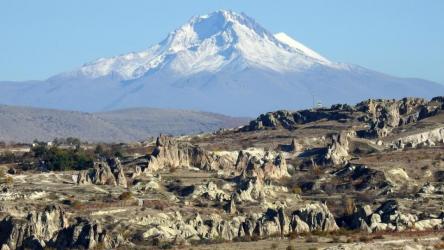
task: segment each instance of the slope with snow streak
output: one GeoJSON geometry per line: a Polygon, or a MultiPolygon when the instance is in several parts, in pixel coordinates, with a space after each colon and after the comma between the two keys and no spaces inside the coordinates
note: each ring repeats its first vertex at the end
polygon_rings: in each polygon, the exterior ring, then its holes
{"type": "Polygon", "coordinates": [[[0,103],[85,111],[99,111],[135,107],[179,108],[214,112],[239,116],[256,116],[261,113],[278,109],[297,109],[310,107],[314,99],[326,105],[337,103],[353,103],[368,98],[401,98],[407,96],[430,97],[444,94],[444,85],[418,79],[409,79],[393,77],[357,66],[333,62],[293,39],[284,33],[272,34],[248,16],[230,11],[218,11],[207,15],[194,17],[187,23],[168,35],[166,39],[144,51],[108,58],[103,58],[84,65],[77,70],[57,75],[41,82],[9,83],[0,84],[0,103]]]}

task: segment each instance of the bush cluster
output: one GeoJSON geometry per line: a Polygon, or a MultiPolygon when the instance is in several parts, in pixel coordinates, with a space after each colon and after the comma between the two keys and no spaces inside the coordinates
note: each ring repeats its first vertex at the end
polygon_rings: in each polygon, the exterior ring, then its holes
{"type": "Polygon", "coordinates": [[[81,170],[89,168],[93,166],[94,156],[91,154],[78,147],[74,149],[63,149],[56,147],[50,147],[40,144],[32,148],[32,152],[34,157],[38,158],[45,168],[51,171],[81,170]]]}

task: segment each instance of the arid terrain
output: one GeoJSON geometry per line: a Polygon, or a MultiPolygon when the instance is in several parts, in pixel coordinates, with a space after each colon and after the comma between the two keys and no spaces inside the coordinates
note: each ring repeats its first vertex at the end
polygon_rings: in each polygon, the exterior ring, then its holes
{"type": "Polygon", "coordinates": [[[0,250],[25,249],[336,249],[444,249],[444,96],[430,99],[406,98],[399,100],[365,100],[353,106],[339,104],[330,107],[296,111],[277,111],[264,114],[240,128],[224,129],[211,133],[174,137],[161,134],[156,140],[123,144],[88,144],[72,138],[49,143],[36,141],[32,144],[0,144],[0,250]]]}

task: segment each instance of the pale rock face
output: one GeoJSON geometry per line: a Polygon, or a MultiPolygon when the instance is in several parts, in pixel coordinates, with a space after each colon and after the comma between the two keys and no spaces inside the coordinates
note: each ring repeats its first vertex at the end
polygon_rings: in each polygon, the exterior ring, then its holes
{"type": "Polygon", "coordinates": [[[440,127],[440,128],[433,129],[429,131],[419,133],[400,138],[395,141],[391,143],[392,147],[398,149],[402,149],[406,147],[409,148],[415,148],[418,146],[435,146],[435,144],[440,143],[444,143],[444,127],[440,127]]]}
{"type": "Polygon", "coordinates": [[[369,120],[370,128],[369,132],[378,137],[384,137],[390,134],[393,129],[428,117],[435,114],[441,107],[435,105],[431,105],[427,100],[420,98],[404,98],[400,100],[394,100],[370,99],[356,105],[358,110],[368,113],[368,117],[365,118],[369,120]]]}
{"type": "Polygon", "coordinates": [[[422,231],[430,229],[442,229],[444,225],[443,220],[441,219],[425,219],[427,220],[422,220],[416,221],[414,225],[414,229],[417,230],[422,231]]]}
{"type": "Polygon", "coordinates": [[[14,249],[22,247],[28,241],[33,238],[40,242],[43,242],[42,248],[45,246],[44,242],[53,239],[61,229],[68,227],[68,223],[67,218],[63,210],[57,206],[48,206],[43,212],[30,212],[23,222],[9,216],[0,222],[0,232],[9,232],[9,235],[4,235],[0,239],[4,240],[0,244],[7,245],[10,249],[14,249]]]}
{"type": "Polygon", "coordinates": [[[8,245],[5,244],[1,246],[0,250],[10,250],[10,247],[9,249],[8,245]]]}
{"type": "Polygon", "coordinates": [[[290,227],[291,231],[296,233],[298,234],[310,232],[310,228],[308,224],[306,222],[302,221],[298,215],[293,215],[291,220],[290,227]]]}
{"type": "Polygon", "coordinates": [[[254,213],[244,216],[236,216],[229,219],[223,219],[219,214],[211,214],[204,219],[200,214],[195,214],[185,221],[179,213],[159,214],[139,219],[135,218],[131,222],[150,227],[144,234],[145,239],[157,239],[165,241],[172,241],[177,238],[184,239],[192,239],[196,240],[203,239],[217,239],[232,240],[237,237],[252,236],[266,237],[274,235],[284,235],[290,232],[302,233],[316,230],[329,231],[337,230],[337,227],[327,207],[322,204],[317,205],[313,204],[294,212],[291,221],[285,211],[283,206],[266,209],[264,213],[254,213]],[[306,211],[309,215],[305,216],[302,211],[306,211]],[[298,211],[302,212],[301,216],[296,214],[298,211]]]}
{"type": "Polygon", "coordinates": [[[148,173],[157,171],[166,168],[195,167],[200,169],[211,170],[231,169],[234,164],[228,156],[220,155],[204,150],[197,146],[192,145],[188,143],[179,143],[173,138],[161,135],[157,139],[156,146],[151,155],[147,167],[144,171],[148,173]]]}
{"type": "Polygon", "coordinates": [[[100,225],[89,221],[85,219],[78,218],[76,223],[67,228],[60,231],[55,241],[55,245],[59,248],[75,248],[94,249],[98,244],[102,243],[105,247],[109,248],[116,247],[117,245],[106,232],[100,225]]]}
{"type": "Polygon", "coordinates": [[[246,151],[240,151],[236,163],[235,167],[236,171],[240,172],[243,177],[256,177],[261,180],[270,179],[280,179],[284,177],[289,177],[287,166],[285,159],[282,153],[277,154],[276,156],[270,152],[265,152],[265,155],[261,158],[256,157],[258,156],[253,155],[246,151]]]}
{"type": "Polygon", "coordinates": [[[399,205],[397,201],[393,200],[388,200],[381,205],[370,218],[371,218],[371,222],[370,226],[373,231],[390,230],[402,231],[408,229],[413,228],[418,220],[418,216],[408,213],[404,213],[399,210],[399,205]]]}
{"type": "Polygon", "coordinates": [[[0,222],[0,232],[4,233],[0,238],[0,245],[5,249],[19,249],[23,248],[40,249],[47,247],[60,249],[71,248],[77,248],[92,249],[98,244],[102,244],[108,248],[113,248],[124,242],[120,236],[112,237],[108,236],[105,230],[101,229],[100,224],[92,223],[87,219],[78,218],[76,223],[69,225],[67,215],[60,206],[48,206],[41,212],[31,211],[23,221],[9,216],[0,222]]]}
{"type": "Polygon", "coordinates": [[[254,201],[260,199],[260,198],[265,196],[264,193],[264,186],[262,182],[258,179],[249,179],[245,182],[241,183],[240,188],[235,192],[234,197],[236,202],[249,201],[254,201]]]}
{"type": "Polygon", "coordinates": [[[115,158],[110,160],[110,166],[106,161],[94,162],[94,169],[79,171],[78,175],[74,178],[78,184],[92,184],[109,185],[120,186],[126,188],[127,186],[127,180],[119,159],[115,158]]]}
{"type": "Polygon", "coordinates": [[[192,198],[195,199],[204,196],[210,200],[216,200],[220,202],[222,202],[227,200],[231,197],[222,190],[218,188],[216,184],[210,181],[206,184],[202,185],[198,185],[195,189],[192,195],[192,198]]]}
{"type": "Polygon", "coordinates": [[[387,180],[388,181],[395,187],[401,187],[406,184],[413,184],[414,182],[402,168],[395,168],[391,169],[386,172],[385,173],[387,180]]]}
{"type": "Polygon", "coordinates": [[[349,139],[350,137],[355,135],[355,131],[347,131],[345,132],[341,132],[340,134],[336,134],[332,135],[332,143],[328,148],[326,156],[325,154],[325,159],[332,162],[333,164],[338,165],[346,164],[351,157],[349,154],[349,139]]]}
{"type": "Polygon", "coordinates": [[[262,180],[267,179],[278,179],[289,176],[285,159],[282,153],[265,152],[261,153],[256,149],[241,151],[237,154],[237,159],[233,161],[234,157],[230,154],[214,153],[188,143],[181,143],[170,137],[161,136],[157,138],[156,146],[151,155],[145,172],[150,173],[166,168],[192,167],[196,167],[200,169],[211,170],[215,171],[220,170],[230,173],[233,171],[246,177],[257,177],[262,180]]]}
{"type": "Polygon", "coordinates": [[[327,205],[322,203],[312,203],[314,204],[309,204],[305,206],[305,207],[294,212],[293,215],[296,215],[310,227],[310,231],[335,231],[339,229],[337,225],[334,217],[332,213],[328,209],[327,205]]]}

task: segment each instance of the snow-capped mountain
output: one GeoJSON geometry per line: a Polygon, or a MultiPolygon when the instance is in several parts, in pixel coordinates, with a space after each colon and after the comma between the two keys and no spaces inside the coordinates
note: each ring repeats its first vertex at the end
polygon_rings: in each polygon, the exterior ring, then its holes
{"type": "Polygon", "coordinates": [[[152,107],[192,109],[216,112],[233,115],[245,115],[254,116],[259,113],[279,109],[293,109],[311,106],[314,101],[320,101],[326,105],[341,102],[355,102],[368,97],[387,98],[409,96],[420,96],[429,97],[439,94],[444,94],[444,85],[417,79],[404,79],[389,76],[357,66],[332,62],[284,33],[272,34],[248,16],[230,11],[218,11],[210,14],[196,17],[167,36],[165,40],[141,52],[122,55],[110,58],[102,58],[84,65],[76,70],[54,76],[43,82],[9,83],[0,84],[0,103],[26,105],[88,111],[100,111],[121,108],[147,106],[152,107]]]}
{"type": "Polygon", "coordinates": [[[85,65],[78,70],[64,75],[69,76],[84,76],[90,78],[95,78],[114,74],[125,80],[137,79],[147,74],[163,70],[168,70],[178,76],[187,76],[203,72],[215,73],[228,68],[240,71],[248,67],[252,67],[284,73],[304,70],[318,64],[327,66],[341,68],[339,64],[333,63],[283,33],[273,35],[263,28],[248,16],[228,11],[219,11],[208,15],[194,17],[189,22],[170,34],[164,41],[144,51],[127,54],[111,58],[102,58],[94,62],[85,65]]]}

